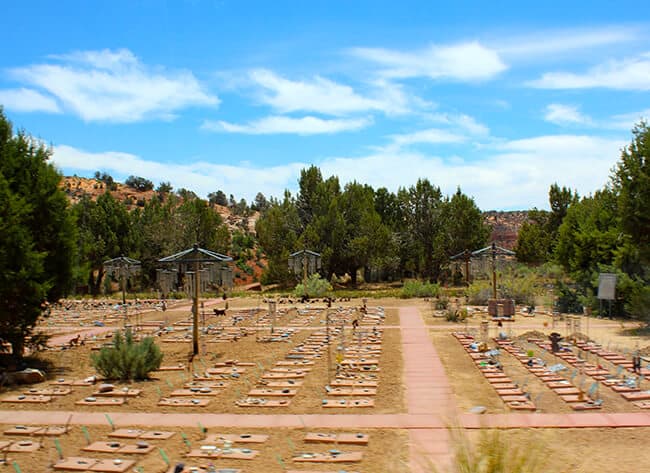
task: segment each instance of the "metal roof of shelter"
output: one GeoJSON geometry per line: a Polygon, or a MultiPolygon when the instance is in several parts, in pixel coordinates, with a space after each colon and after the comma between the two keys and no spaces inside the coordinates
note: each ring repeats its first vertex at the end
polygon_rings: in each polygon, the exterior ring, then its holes
{"type": "Polygon", "coordinates": [[[157,261],[160,263],[177,263],[200,262],[206,263],[211,262],[229,262],[233,261],[233,258],[229,256],[198,247],[198,245],[194,245],[194,247],[166,257],[162,258],[157,261]]]}
{"type": "Polygon", "coordinates": [[[496,255],[515,256],[516,254],[515,252],[499,246],[493,243],[487,247],[471,252],[472,256],[481,256],[485,253],[492,252],[496,255]]]}
{"type": "Polygon", "coordinates": [[[118,257],[103,262],[103,266],[111,266],[115,267],[122,266],[136,266],[142,263],[138,260],[123,256],[118,257]]]}
{"type": "Polygon", "coordinates": [[[294,257],[301,256],[304,254],[305,254],[312,256],[319,257],[322,255],[318,253],[310,250],[299,250],[289,255],[290,257],[294,257]]]}

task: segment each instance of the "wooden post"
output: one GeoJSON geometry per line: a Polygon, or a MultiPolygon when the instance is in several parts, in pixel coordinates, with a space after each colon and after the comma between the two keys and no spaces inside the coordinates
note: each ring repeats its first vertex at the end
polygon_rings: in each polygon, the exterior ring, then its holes
{"type": "Polygon", "coordinates": [[[497,295],[496,274],[496,245],[494,242],[492,245],[492,273],[493,299],[497,300],[497,295]]]}
{"type": "Polygon", "coordinates": [[[199,262],[198,243],[193,246],[195,251],[194,274],[194,281],[195,285],[193,311],[193,355],[199,355],[199,326],[198,328],[199,320],[199,285],[200,281],[199,270],[199,262]]]}
{"type": "Polygon", "coordinates": [[[331,349],[330,326],[330,313],[329,309],[326,309],[326,323],[327,345],[327,355],[328,385],[330,384],[331,380],[331,349]]]}

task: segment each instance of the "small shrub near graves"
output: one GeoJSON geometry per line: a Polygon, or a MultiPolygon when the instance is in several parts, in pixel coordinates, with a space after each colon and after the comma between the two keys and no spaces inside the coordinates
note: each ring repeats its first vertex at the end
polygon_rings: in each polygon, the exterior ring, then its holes
{"type": "Polygon", "coordinates": [[[305,295],[308,297],[323,297],[332,291],[332,286],[328,281],[322,278],[317,274],[312,274],[307,280],[305,285],[299,284],[295,287],[294,294],[297,298],[305,295]]]}
{"type": "Polygon", "coordinates": [[[488,299],[492,298],[492,289],[490,281],[481,280],[477,280],[470,285],[467,289],[466,292],[468,299],[469,304],[474,305],[487,305],[488,299]]]}
{"type": "Polygon", "coordinates": [[[97,355],[91,354],[92,365],[102,377],[112,380],[140,380],[147,379],[150,372],[158,369],[163,359],[163,355],[160,349],[154,342],[153,337],[147,337],[137,343],[131,330],[127,329],[124,336],[120,331],[116,331],[113,338],[113,347],[103,347],[97,355]]]}
{"type": "Polygon", "coordinates": [[[402,298],[431,297],[437,297],[440,293],[440,287],[434,283],[430,283],[414,280],[410,280],[404,282],[401,293],[402,298]]]}
{"type": "Polygon", "coordinates": [[[468,317],[468,313],[466,308],[461,309],[457,309],[452,307],[452,308],[447,309],[445,316],[447,321],[456,323],[463,322],[468,317]]]}
{"type": "Polygon", "coordinates": [[[447,309],[449,305],[449,298],[443,295],[436,300],[435,305],[436,310],[445,310],[447,309]]]}

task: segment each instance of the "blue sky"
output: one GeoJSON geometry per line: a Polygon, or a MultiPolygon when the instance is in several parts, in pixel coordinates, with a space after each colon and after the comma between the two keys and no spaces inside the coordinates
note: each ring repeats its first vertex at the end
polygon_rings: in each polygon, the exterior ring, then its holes
{"type": "Polygon", "coordinates": [[[326,176],[337,174],[343,183],[355,180],[394,191],[424,176],[450,194],[458,185],[484,209],[547,208],[547,188],[555,182],[588,194],[605,184],[634,123],[650,115],[650,6],[645,2],[519,2],[309,1],[113,1],[5,2],[0,20],[0,101],[13,124],[52,145],[54,162],[64,173],[90,177],[97,169],[121,180],[132,174],[190,189],[203,196],[217,190],[251,201],[258,191],[280,198],[285,188],[295,192],[300,169],[315,163],[326,176]]]}

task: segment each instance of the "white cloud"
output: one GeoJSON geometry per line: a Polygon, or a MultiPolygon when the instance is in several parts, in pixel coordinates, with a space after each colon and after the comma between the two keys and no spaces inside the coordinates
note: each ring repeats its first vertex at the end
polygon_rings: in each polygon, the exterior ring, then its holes
{"type": "Polygon", "coordinates": [[[650,53],[646,53],[636,57],[619,60],[611,60],[591,68],[584,74],[568,72],[551,72],[543,74],[541,78],[527,84],[532,87],[551,89],[573,89],[596,88],[606,88],[622,90],[636,90],[645,91],[650,90],[650,53]]]}
{"type": "MultiPolygon", "coordinates": [[[[623,141],[590,136],[570,135],[551,135],[508,141],[482,150],[480,158],[472,160],[465,156],[442,157],[404,149],[393,151],[379,151],[362,157],[333,157],[313,164],[318,165],[325,176],[336,175],[345,183],[363,177],[363,181],[376,188],[382,186],[394,191],[414,184],[418,178],[426,177],[450,195],[459,184],[465,193],[475,197],[480,209],[506,209],[547,208],[548,187],[554,182],[574,188],[583,196],[600,188],[607,182],[609,171],[620,155],[620,149],[627,144],[623,141]]],[[[146,176],[155,181],[170,181],[176,188],[185,187],[205,196],[216,189],[252,200],[259,190],[266,195],[280,197],[285,189],[296,191],[300,170],[312,163],[295,162],[280,166],[254,167],[248,164],[232,165],[219,165],[202,162],[179,164],[158,163],[131,154],[115,152],[90,153],[67,146],[56,146],[54,152],[53,161],[68,172],[93,172],[99,169],[111,172],[118,180],[132,174],[146,176]]]]}
{"type": "Polygon", "coordinates": [[[433,45],[419,51],[407,52],[378,48],[355,48],[350,51],[356,56],[379,65],[383,67],[382,73],[383,77],[402,79],[416,77],[428,77],[432,79],[447,79],[463,81],[473,81],[491,79],[508,68],[499,57],[498,52],[474,41],[450,45],[433,45]]]}
{"type": "Polygon", "coordinates": [[[86,121],[135,122],[152,118],[171,119],[177,110],[191,106],[217,105],[220,101],[216,96],[210,95],[189,71],[167,71],[159,67],[153,68],[145,65],[129,50],[104,50],[79,52],[62,56],[53,56],[54,63],[32,65],[13,69],[9,72],[14,78],[41,89],[56,97],[65,108],[71,110],[86,121]]]}
{"type": "Polygon", "coordinates": [[[549,186],[554,182],[574,188],[583,196],[602,187],[607,181],[610,169],[620,154],[620,148],[626,144],[622,141],[588,136],[562,135],[552,135],[505,142],[489,151],[483,150],[481,158],[473,160],[454,156],[448,159],[407,150],[396,152],[380,152],[360,158],[340,157],[319,164],[324,175],[337,174],[343,183],[363,174],[365,182],[375,187],[384,186],[395,192],[399,186],[411,186],[419,177],[427,177],[435,184],[440,185],[445,193],[453,193],[458,184],[467,195],[474,196],[481,209],[507,209],[548,208],[547,196],[549,186]]]}
{"type": "Polygon", "coordinates": [[[392,135],[392,143],[384,150],[396,150],[403,147],[415,144],[441,144],[460,143],[468,140],[465,136],[445,130],[434,128],[432,128],[406,134],[392,135]]]}
{"type": "Polygon", "coordinates": [[[24,88],[18,89],[10,89],[0,90],[0,104],[9,109],[18,112],[37,112],[60,113],[60,110],[55,100],[36,91],[24,88]]]}
{"type": "Polygon", "coordinates": [[[576,106],[561,104],[549,104],[546,108],[544,114],[544,120],[559,125],[593,125],[593,120],[588,116],[580,112],[576,106]]]}
{"type": "Polygon", "coordinates": [[[299,81],[290,80],[280,76],[269,70],[263,69],[258,69],[250,72],[249,77],[253,84],[263,89],[258,96],[260,101],[283,113],[302,111],[322,113],[332,115],[344,115],[352,113],[375,111],[380,111],[387,114],[400,114],[408,111],[409,99],[402,90],[401,86],[387,81],[379,81],[372,84],[374,96],[361,96],[349,85],[341,84],[319,76],[315,76],[309,80],[299,81]]]}
{"type": "Polygon", "coordinates": [[[560,55],[571,54],[578,50],[599,49],[606,46],[637,41],[641,36],[641,29],[629,26],[624,27],[614,27],[591,29],[547,30],[511,37],[501,41],[493,47],[504,57],[515,60],[523,60],[545,56],[556,58],[560,55]]]}
{"type": "Polygon", "coordinates": [[[650,121],[650,109],[646,109],[641,111],[622,114],[615,115],[611,119],[607,124],[609,128],[620,129],[631,131],[634,125],[639,123],[641,120],[650,121]]]}
{"type": "Polygon", "coordinates": [[[243,125],[230,123],[223,121],[208,121],[204,122],[201,128],[210,131],[230,133],[255,134],[276,134],[287,133],[303,135],[322,134],[329,134],[347,131],[355,131],[370,125],[373,121],[369,118],[349,119],[323,119],[311,116],[296,118],[281,116],[269,116],[243,125]]]}
{"type": "Polygon", "coordinates": [[[474,117],[464,114],[437,113],[426,116],[431,120],[438,123],[445,124],[463,131],[472,135],[481,136],[485,136],[489,135],[489,128],[485,125],[477,121],[474,117]]]}

